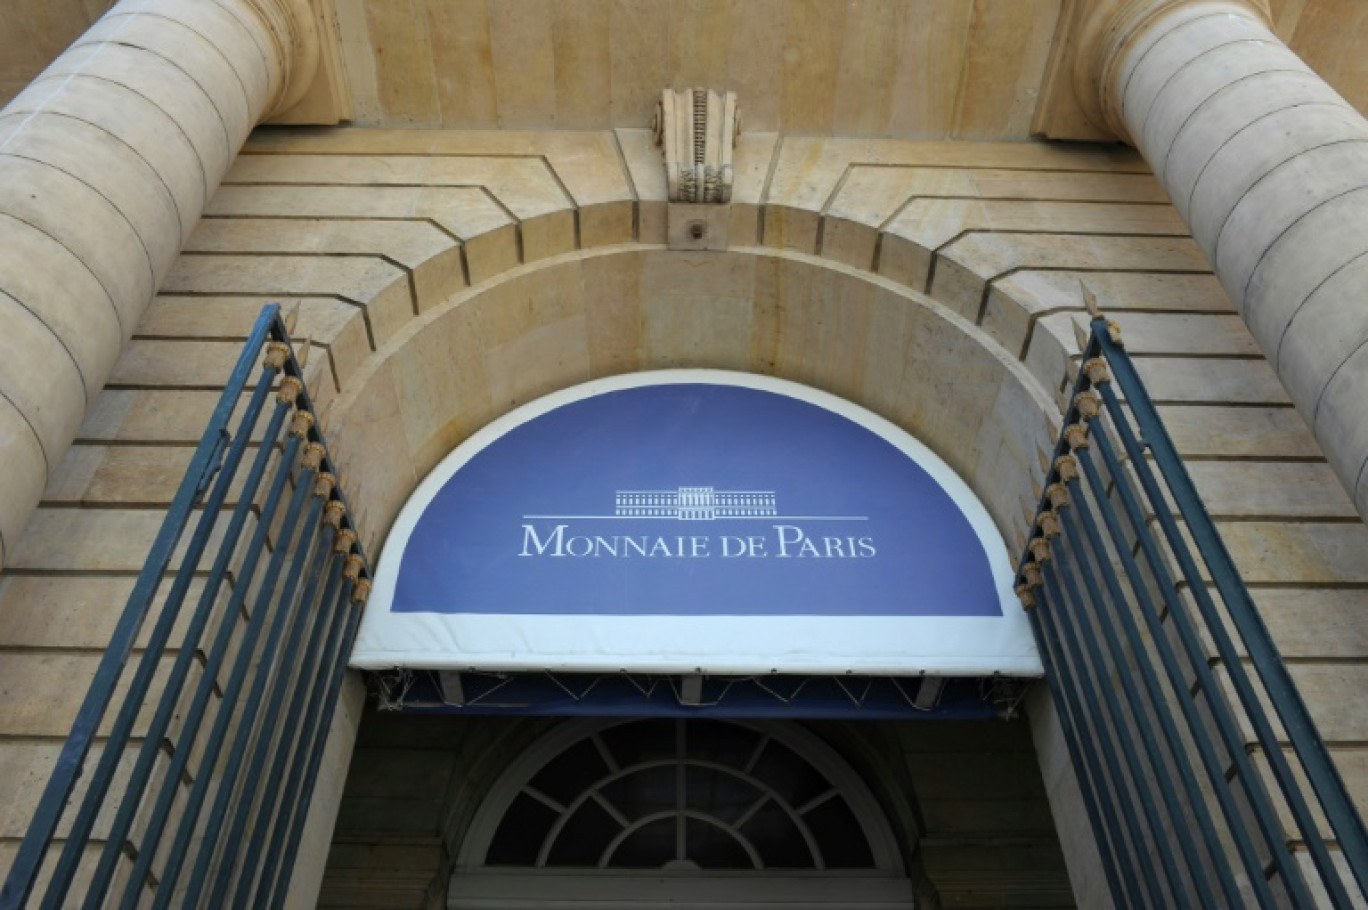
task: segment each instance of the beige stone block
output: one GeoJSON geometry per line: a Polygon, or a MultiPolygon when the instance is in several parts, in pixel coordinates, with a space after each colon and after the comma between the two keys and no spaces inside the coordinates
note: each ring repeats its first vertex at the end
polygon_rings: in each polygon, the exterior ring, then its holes
{"type": "MultiPolygon", "coordinates": [[[[830,272],[811,262],[782,259],[774,275],[775,287],[766,307],[756,307],[755,324],[765,327],[764,341],[757,337],[757,346],[778,373],[849,399],[858,394],[869,336],[873,286],[843,274],[830,272]]],[[[757,274],[762,273],[763,265],[757,262],[757,274]]]]}
{"type": "Polygon", "coordinates": [[[1180,454],[1187,458],[1220,456],[1235,457],[1278,457],[1302,459],[1321,457],[1321,452],[1305,423],[1297,412],[1291,408],[1196,406],[1173,404],[1160,409],[1161,418],[1180,454]]]}
{"type": "Polygon", "coordinates": [[[825,3],[820,0],[792,0],[787,6],[785,21],[775,24],[783,29],[784,41],[782,56],[781,111],[782,128],[787,132],[806,133],[825,133],[832,129],[841,59],[841,38],[844,34],[847,9],[844,5],[825,3]]]}
{"type": "Polygon", "coordinates": [[[573,205],[540,154],[499,157],[487,155],[348,155],[334,154],[243,154],[237,158],[224,183],[342,184],[361,185],[438,185],[446,187],[483,187],[516,218],[525,219],[568,208],[573,205]]]}
{"type": "Polygon", "coordinates": [[[782,96],[781,91],[785,31],[777,25],[785,19],[786,0],[730,0],[724,13],[730,26],[726,35],[727,57],[724,67],[724,84],[715,77],[709,84],[737,91],[747,130],[776,131],[782,128],[781,115],[782,96]]]}
{"type": "Polygon", "coordinates": [[[385,122],[413,126],[433,126],[441,122],[433,49],[428,37],[426,17],[408,0],[377,0],[365,4],[364,11],[370,53],[366,62],[376,73],[378,112],[385,122]]]}
{"type": "Polygon", "coordinates": [[[876,249],[876,270],[879,274],[910,288],[923,292],[929,290],[927,286],[933,252],[911,240],[889,233],[880,233],[876,249]]]}
{"type": "Polygon", "coordinates": [[[804,210],[782,205],[768,204],[763,211],[763,242],[765,246],[811,254],[816,252],[820,216],[817,212],[804,210]]]}
{"type": "Polygon", "coordinates": [[[738,136],[733,152],[734,180],[732,198],[732,205],[758,205],[766,201],[769,177],[779,149],[779,136],[773,133],[743,132],[738,136]]]}
{"type": "Polygon", "coordinates": [[[1136,359],[1136,367],[1152,399],[1159,403],[1270,404],[1289,404],[1287,394],[1267,363],[1261,360],[1143,358],[1136,359]]]}
{"type": "Polygon", "coordinates": [[[587,0],[573,4],[552,4],[550,17],[552,54],[554,75],[555,123],[561,128],[602,128],[610,125],[611,75],[610,34],[610,0],[587,0]]]}
{"type": "Polygon", "coordinates": [[[1368,529],[1359,523],[1349,523],[1236,521],[1219,523],[1220,533],[1246,582],[1250,584],[1271,583],[1362,583],[1368,576],[1368,529]]]}
{"type": "MultiPolygon", "coordinates": [[[[155,299],[140,323],[139,335],[164,340],[184,339],[245,340],[263,308],[263,300],[259,297],[161,295],[155,299]]],[[[271,302],[278,303],[283,314],[296,314],[294,339],[306,339],[327,351],[339,379],[349,375],[370,353],[364,318],[355,305],[334,298],[316,297],[281,297],[271,302]]]]}
{"type": "Polygon", "coordinates": [[[0,292],[0,322],[5,328],[0,334],[0,364],[4,364],[4,372],[0,379],[0,394],[23,414],[45,455],[50,468],[55,466],[61,452],[80,426],[87,400],[81,370],[59,338],[28,309],[7,294],[0,292]]]}
{"type": "Polygon", "coordinates": [[[521,3],[499,5],[490,9],[490,29],[494,82],[496,90],[500,127],[548,127],[556,122],[557,102],[556,58],[553,38],[554,6],[549,0],[525,0],[521,3]]]}
{"type": "Polygon", "coordinates": [[[1190,461],[1185,465],[1209,512],[1216,518],[1264,518],[1353,519],[1355,514],[1352,503],[1328,466],[1324,463],[1272,462],[1190,461]]]}
{"type": "Polygon", "coordinates": [[[1086,285],[1095,295],[1099,306],[1107,314],[1127,311],[1173,311],[1234,313],[1234,309],[1216,277],[1210,274],[1099,272],[1089,273],[1021,270],[994,283],[994,294],[1001,293],[1006,300],[1015,301],[1022,309],[1033,312],[1055,309],[1082,307],[1082,284],[1086,285]]]}
{"type": "Polygon", "coordinates": [[[130,343],[110,376],[111,385],[142,386],[187,386],[224,385],[242,351],[241,342],[167,341],[135,340],[130,343]]]}
{"type": "Polygon", "coordinates": [[[66,77],[85,73],[98,57],[99,77],[126,87],[149,100],[164,111],[194,146],[206,180],[205,193],[210,194],[217,182],[217,177],[226,171],[242,135],[230,135],[216,107],[202,103],[201,89],[188,74],[165,58],[137,47],[116,43],[78,45],[59,57],[44,74],[48,78],[66,77]]]}
{"type": "Polygon", "coordinates": [[[341,257],[308,255],[286,256],[264,254],[253,256],[225,254],[206,255],[189,253],[179,259],[163,286],[164,293],[211,293],[228,295],[255,294],[268,298],[334,294],[365,308],[365,314],[375,345],[381,344],[413,315],[413,305],[404,271],[378,257],[368,256],[341,257]]]}
{"type": "Polygon", "coordinates": [[[668,22],[669,2],[662,0],[612,0],[609,11],[610,21],[609,48],[611,120],[616,125],[647,126],[662,88],[673,84],[673,76],[671,72],[668,22]]]}
{"type": "MultiPolygon", "coordinates": [[[[95,506],[169,507],[190,464],[194,451],[192,447],[142,446],[123,445],[114,447],[77,445],[72,447],[49,482],[44,498],[46,503],[95,506]]],[[[238,502],[249,466],[258,454],[253,446],[245,452],[237,473],[227,492],[225,505],[231,507],[238,502]]]]}
{"type": "Polygon", "coordinates": [[[1270,115],[1232,139],[1212,161],[1193,192],[1188,219],[1196,239],[1207,249],[1218,273],[1237,301],[1244,296],[1245,286],[1260,259],[1284,231],[1319,203],[1361,186],[1368,180],[1368,155],[1356,140],[1368,139],[1368,132],[1354,113],[1327,107],[1313,106],[1270,115]],[[1242,158],[1229,157],[1242,152],[1242,158]]]}
{"type": "Polygon", "coordinates": [[[0,291],[30,311],[59,340],[80,373],[87,399],[94,397],[118,355],[123,336],[116,312],[108,296],[98,282],[70,251],[47,235],[11,217],[0,215],[0,224],[6,227],[6,243],[0,246],[0,291]]]}
{"type": "MultiPolygon", "coordinates": [[[[8,708],[0,719],[0,735],[30,738],[66,738],[100,659],[99,651],[9,651],[0,662],[0,694],[4,695],[8,708]]],[[[133,736],[142,736],[148,728],[174,658],[164,654],[148,692],[149,697],[133,726],[133,736]]],[[[114,704],[122,703],[129,688],[132,673],[124,673],[114,691],[114,704]]],[[[106,736],[114,721],[114,712],[108,712],[97,731],[106,736]]],[[[190,677],[192,684],[198,679],[198,667],[196,663],[190,677]]],[[[142,655],[135,654],[134,662],[142,655]]]]}
{"type": "Polygon", "coordinates": [[[403,424],[404,442],[417,477],[422,476],[443,456],[492,417],[483,364],[487,342],[479,327],[472,302],[466,302],[447,312],[427,331],[415,335],[404,347],[402,355],[391,359],[390,373],[403,424]]]}
{"type": "MultiPolygon", "coordinates": [[[[21,648],[55,648],[100,650],[107,646],[134,586],[135,578],[128,576],[41,575],[37,576],[6,576],[0,580],[0,640],[7,646],[21,648]]],[[[205,590],[203,578],[192,580],[168,641],[171,648],[179,647],[193,612],[205,590]]],[[[164,607],[172,583],[168,578],[160,587],[136,640],[138,648],[144,648],[164,607]]],[[[229,577],[217,592],[216,603],[225,604],[232,592],[232,581],[229,577]]]]}
{"type": "Polygon", "coordinates": [[[448,127],[478,127],[497,123],[498,112],[493,73],[490,63],[492,57],[488,3],[484,0],[445,0],[426,4],[427,36],[431,44],[431,52],[442,125],[448,127]]]}
{"type": "Polygon", "coordinates": [[[206,208],[207,216],[257,216],[328,219],[366,218],[426,221],[463,239],[469,239],[514,223],[511,215],[480,187],[336,186],[282,186],[228,185],[221,188],[206,208]]]}
{"type": "Polygon", "coordinates": [[[1059,6],[1044,0],[1004,4],[980,1],[975,3],[969,27],[958,116],[955,125],[955,136],[966,139],[1002,139],[1027,133],[1036,105],[1036,94],[1041,83],[1054,34],[1059,6]],[[1012,91],[1001,91],[1002,85],[1012,85],[1012,91]]]}
{"type": "Polygon", "coordinates": [[[640,368],[640,340],[642,335],[643,315],[638,289],[641,281],[642,257],[638,255],[587,258],[581,262],[581,279],[584,286],[594,290],[585,296],[583,305],[590,374],[596,377],[635,371],[640,368]]]}
{"type": "MultiPolygon", "coordinates": [[[[641,201],[664,201],[667,197],[667,190],[663,154],[655,142],[651,131],[644,129],[615,129],[614,133],[621,151],[634,194],[641,201]]],[[[736,160],[734,151],[734,171],[736,160]]]]}
{"type": "Polygon", "coordinates": [[[877,228],[827,214],[822,221],[822,242],[819,255],[855,268],[872,270],[879,236],[877,228]]]}
{"type": "Polygon", "coordinates": [[[530,262],[558,255],[575,249],[575,214],[571,211],[559,211],[524,220],[520,225],[522,245],[522,262],[530,262]]]}
{"type": "Polygon", "coordinates": [[[581,206],[578,210],[579,228],[579,244],[581,249],[633,242],[633,204],[629,201],[622,201],[581,206]]]}
{"type": "MultiPolygon", "coordinates": [[[[121,441],[145,441],[195,443],[201,437],[220,396],[219,392],[176,389],[172,390],[130,390],[106,389],[95,402],[77,436],[78,440],[90,442],[121,441]]],[[[235,420],[245,406],[245,397],[234,412],[235,420]]]]}
{"type": "Polygon", "coordinates": [[[1220,314],[1164,314],[1141,312],[1115,314],[1114,320],[1120,327],[1124,343],[1131,354],[1259,357],[1260,351],[1239,317],[1220,314]]]}
{"type": "Polygon", "coordinates": [[[366,220],[340,220],[231,218],[202,220],[185,247],[186,252],[245,253],[259,252],[268,254],[315,253],[335,255],[382,255],[412,271],[430,260],[455,249],[459,243],[438,227],[424,221],[366,220]]]}
{"type": "Polygon", "coordinates": [[[133,331],[138,317],[155,290],[152,264],[133,227],[110,201],[94,189],[59,169],[36,161],[9,157],[5,166],[11,177],[0,188],[0,210],[43,230],[69,250],[93,274],[115,303],[125,337],[133,331]],[[70,220],[62,215],[80,212],[79,220],[70,220]]]}
{"type": "Polygon", "coordinates": [[[930,291],[933,297],[974,318],[985,299],[986,285],[1010,271],[1031,268],[1094,270],[1142,270],[1164,272],[1205,272],[1207,267],[1200,251],[1187,237],[1115,237],[1105,236],[1069,237],[1045,233],[1015,234],[967,234],[948,244],[938,255],[930,291]]]}
{"type": "Polygon", "coordinates": [[[165,57],[185,73],[194,74],[194,80],[212,100],[224,122],[233,149],[237,149],[255,124],[257,114],[266,102],[264,86],[259,86],[257,97],[249,97],[239,74],[228,60],[216,52],[214,43],[196,32],[171,20],[153,16],[128,16],[115,20],[106,18],[96,23],[73,46],[120,44],[140,49],[149,54],[165,57]]]}
{"type": "MultiPolygon", "coordinates": [[[[61,508],[41,508],[35,512],[18,543],[9,552],[12,568],[56,571],[79,570],[96,572],[140,570],[165,515],[157,509],[107,509],[81,510],[61,508]]],[[[216,523],[206,552],[214,551],[227,522],[226,513],[216,523]]],[[[188,533],[173,555],[170,569],[176,569],[188,539],[188,533]]],[[[251,532],[252,522],[249,518],[246,534],[251,532]]]]}
{"type": "Polygon", "coordinates": [[[341,468],[351,477],[362,478],[361,489],[350,497],[353,508],[365,518],[364,527],[366,534],[382,540],[394,518],[418,482],[407,446],[400,401],[396,393],[390,364],[386,363],[378,368],[364,385],[364,394],[347,393],[339,400],[331,430],[331,448],[341,468]]]}
{"type": "Polygon", "coordinates": [[[478,285],[519,264],[519,238],[517,225],[509,224],[468,239],[464,244],[470,285],[478,285]]]}
{"type": "Polygon", "coordinates": [[[556,321],[537,325],[513,339],[488,351],[484,359],[490,399],[496,409],[511,408],[528,402],[556,390],[587,381],[590,377],[589,356],[586,335],[586,319],[581,313],[556,321]]]}

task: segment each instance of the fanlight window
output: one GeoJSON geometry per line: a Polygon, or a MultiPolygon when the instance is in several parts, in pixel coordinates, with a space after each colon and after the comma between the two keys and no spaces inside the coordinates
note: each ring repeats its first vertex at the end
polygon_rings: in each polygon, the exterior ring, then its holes
{"type": "Polygon", "coordinates": [[[845,765],[821,745],[778,729],[727,722],[650,719],[580,729],[580,735],[514,779],[499,801],[505,802],[484,853],[470,865],[668,871],[892,869],[899,865],[886,826],[873,821],[879,814],[869,794],[845,765]]]}

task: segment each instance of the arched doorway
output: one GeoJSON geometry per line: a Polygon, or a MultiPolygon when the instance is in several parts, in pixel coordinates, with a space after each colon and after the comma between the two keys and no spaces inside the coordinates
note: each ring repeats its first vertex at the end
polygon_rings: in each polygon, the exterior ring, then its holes
{"type": "Polygon", "coordinates": [[[911,908],[912,893],[892,830],[878,802],[856,772],[817,737],[788,722],[659,719],[585,720],[561,725],[526,749],[501,775],[484,800],[462,844],[448,892],[448,908],[535,907],[543,908],[609,906],[619,902],[636,907],[826,907],[911,908]]]}

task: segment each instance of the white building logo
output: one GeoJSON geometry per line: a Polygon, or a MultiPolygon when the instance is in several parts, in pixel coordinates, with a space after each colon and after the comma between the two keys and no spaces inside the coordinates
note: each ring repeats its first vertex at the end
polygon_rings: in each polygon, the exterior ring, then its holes
{"type": "Polygon", "coordinates": [[[744,518],[772,518],[778,516],[776,492],[772,491],[718,491],[712,487],[688,486],[672,490],[632,490],[616,492],[615,517],[676,519],[689,521],[744,518]]]}

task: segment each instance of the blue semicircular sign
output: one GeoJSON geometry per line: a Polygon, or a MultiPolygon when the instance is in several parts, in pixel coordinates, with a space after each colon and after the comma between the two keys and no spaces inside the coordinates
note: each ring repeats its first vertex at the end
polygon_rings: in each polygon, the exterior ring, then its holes
{"type": "Polygon", "coordinates": [[[1039,673],[1039,662],[1014,597],[1005,550],[981,504],[938,457],[891,424],[842,400],[795,384],[721,371],[661,371],[598,381],[561,392],[519,409],[472,437],[438,466],[413,495],[391,532],[352,661],[355,666],[525,670],[534,669],[659,672],[1039,673]]]}

